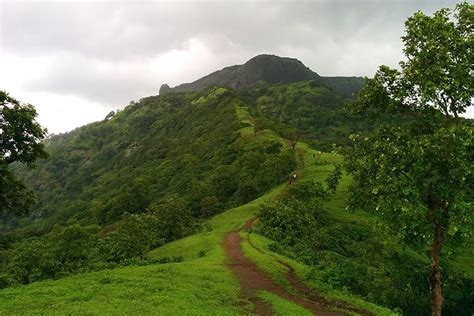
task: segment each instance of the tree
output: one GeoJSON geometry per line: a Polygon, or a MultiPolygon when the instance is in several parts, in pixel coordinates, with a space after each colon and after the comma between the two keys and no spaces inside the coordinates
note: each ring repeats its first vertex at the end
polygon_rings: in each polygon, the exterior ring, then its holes
{"type": "Polygon", "coordinates": [[[46,249],[44,243],[39,239],[27,239],[15,244],[13,248],[9,252],[7,269],[14,279],[24,285],[28,284],[35,280],[43,278],[43,265],[44,267],[46,249]]]}
{"type": "Polygon", "coordinates": [[[25,214],[34,201],[34,194],[29,190],[20,182],[16,180],[9,167],[12,163],[16,162],[23,163],[30,167],[32,167],[36,159],[47,157],[42,141],[46,135],[47,131],[40,126],[36,121],[37,112],[31,104],[20,104],[20,102],[10,96],[5,91],[0,91],[0,213],[9,213],[19,215],[25,214]]]}
{"type": "Polygon", "coordinates": [[[152,215],[156,216],[158,221],[157,228],[164,242],[169,242],[183,237],[193,233],[195,230],[195,223],[190,211],[188,210],[184,201],[180,197],[171,196],[160,203],[152,205],[149,209],[152,215]]]}
{"type": "Polygon", "coordinates": [[[159,233],[151,228],[158,226],[156,224],[157,220],[155,216],[148,214],[126,214],[123,219],[119,222],[115,231],[102,241],[102,253],[107,261],[119,262],[124,262],[135,257],[139,257],[142,260],[146,254],[157,241],[157,234],[159,233]]]}
{"type": "Polygon", "coordinates": [[[474,54],[474,6],[461,2],[454,10],[442,9],[430,16],[417,12],[405,22],[404,51],[407,60],[400,62],[400,71],[382,65],[373,78],[366,81],[366,85],[352,106],[355,111],[374,115],[402,113],[409,120],[402,125],[395,122],[387,123],[369,135],[352,135],[353,147],[345,153],[345,166],[353,176],[357,184],[352,193],[351,205],[373,209],[385,219],[408,241],[423,241],[431,243],[431,259],[429,283],[432,294],[432,315],[441,315],[442,298],[440,261],[442,246],[454,236],[465,235],[469,232],[473,208],[468,199],[466,189],[473,180],[473,129],[471,124],[460,117],[472,103],[474,92],[473,76],[474,54]]]}
{"type": "Polygon", "coordinates": [[[81,268],[85,268],[92,260],[92,256],[93,250],[97,243],[97,239],[96,235],[99,230],[99,226],[88,226],[84,227],[77,224],[66,226],[61,226],[55,225],[52,230],[45,236],[44,241],[50,254],[52,260],[54,260],[55,270],[68,273],[80,271],[81,268]]]}
{"type": "Polygon", "coordinates": [[[323,203],[327,201],[330,193],[320,182],[308,181],[302,181],[289,188],[286,194],[281,197],[274,203],[270,203],[262,204],[257,215],[259,220],[259,232],[269,238],[279,242],[284,245],[301,249],[310,248],[319,243],[321,237],[321,226],[325,225],[326,212],[323,208],[323,203]]]}
{"type": "Polygon", "coordinates": [[[215,196],[206,196],[202,198],[200,202],[201,206],[201,211],[202,215],[204,218],[208,218],[214,215],[218,214],[221,209],[219,201],[215,196]]]}

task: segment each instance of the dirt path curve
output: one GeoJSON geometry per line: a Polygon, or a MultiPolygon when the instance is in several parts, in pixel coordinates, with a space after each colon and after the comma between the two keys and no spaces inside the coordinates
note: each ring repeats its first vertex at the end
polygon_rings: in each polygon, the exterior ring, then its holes
{"type": "MultiPolygon", "coordinates": [[[[333,307],[338,308],[344,310],[351,311],[361,315],[368,316],[374,316],[374,314],[364,309],[352,306],[344,302],[333,300],[328,299],[318,294],[298,278],[293,267],[288,264],[277,257],[271,254],[266,254],[272,256],[275,260],[287,268],[288,270],[286,277],[286,279],[292,288],[296,291],[298,295],[307,299],[314,302],[318,302],[322,305],[328,307],[333,307]]],[[[265,253],[251,242],[250,235],[248,237],[248,241],[251,247],[261,253],[265,253]]],[[[250,229],[256,219],[257,218],[252,218],[250,224],[246,229],[250,229]]]]}
{"type": "MultiPolygon", "coordinates": [[[[282,298],[295,303],[311,311],[319,316],[332,316],[345,315],[344,313],[327,311],[322,304],[317,303],[289,293],[281,286],[277,284],[265,273],[256,266],[251,260],[244,256],[241,246],[241,239],[238,231],[231,231],[225,235],[223,243],[226,254],[229,260],[228,265],[239,281],[241,286],[241,295],[243,299],[247,299],[254,304],[254,308],[253,313],[257,315],[272,315],[271,307],[265,302],[257,296],[259,291],[264,290],[276,294],[282,298]]],[[[254,217],[245,223],[244,228],[250,228],[255,220],[254,217]]]]}

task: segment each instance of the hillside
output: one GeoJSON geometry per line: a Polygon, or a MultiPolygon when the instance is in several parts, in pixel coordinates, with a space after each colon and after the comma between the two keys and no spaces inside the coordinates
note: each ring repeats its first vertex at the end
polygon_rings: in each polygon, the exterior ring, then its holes
{"type": "MultiPolygon", "coordinates": [[[[276,295],[271,291],[258,291],[255,297],[243,301],[239,294],[239,283],[229,268],[229,258],[222,246],[225,236],[239,228],[258,213],[261,205],[276,200],[290,188],[288,184],[282,184],[251,202],[218,215],[209,220],[205,231],[167,244],[148,253],[147,258],[139,267],[134,265],[72,276],[55,281],[42,281],[26,286],[0,290],[0,311],[7,314],[14,313],[36,314],[45,312],[90,314],[145,313],[170,315],[178,313],[201,315],[207,314],[234,315],[247,313],[261,303],[280,315],[311,314],[305,307],[281,297],[281,293],[276,295]]],[[[376,270],[385,271],[392,263],[396,269],[406,269],[397,260],[426,260],[411,252],[398,247],[382,234],[371,230],[364,234],[362,229],[372,226],[372,218],[363,213],[357,214],[347,212],[344,207],[344,200],[347,195],[347,177],[327,207],[331,215],[332,228],[336,234],[332,251],[346,260],[340,272],[330,266],[311,264],[307,261],[295,260],[275,252],[276,243],[260,235],[254,229],[251,234],[245,231],[241,233],[243,253],[276,283],[290,293],[294,293],[295,283],[288,281],[289,271],[317,294],[316,302],[333,312],[368,315],[396,315],[391,311],[366,302],[340,287],[356,281],[359,288],[367,279],[369,287],[379,284],[380,288],[374,287],[374,291],[401,290],[395,285],[387,286],[388,278],[377,284],[369,280],[377,275],[376,270]],[[353,255],[336,249],[352,238],[353,255]],[[361,250],[370,264],[366,266],[363,279],[360,269],[364,267],[358,259],[361,250]],[[390,257],[380,257],[379,250],[383,254],[391,253],[390,257]],[[351,278],[350,270],[357,274],[355,279],[351,278]]],[[[341,158],[333,154],[321,154],[308,148],[306,144],[300,143],[297,147],[299,181],[323,180],[341,158]]],[[[279,138],[271,130],[262,131],[255,137],[251,126],[242,129],[242,134],[251,144],[279,138]]],[[[406,288],[405,296],[400,297],[412,308],[417,308],[409,298],[413,294],[406,288]]],[[[413,266],[398,276],[413,277],[417,275],[416,271],[409,273],[413,266]]],[[[464,315],[463,311],[453,314],[464,315]]],[[[357,287],[350,290],[357,292],[357,287]]],[[[403,278],[397,281],[404,283],[403,278]]],[[[413,315],[413,311],[405,314],[413,315]]]]}
{"type": "Polygon", "coordinates": [[[248,88],[260,82],[265,82],[271,84],[283,84],[314,80],[320,84],[324,85],[345,98],[353,98],[356,93],[362,88],[364,82],[362,77],[322,77],[307,67],[300,61],[293,58],[281,57],[273,55],[259,55],[254,57],[242,65],[238,65],[227,67],[212,73],[191,83],[185,83],[172,88],[165,84],[160,87],[160,95],[168,93],[199,91],[203,89],[215,86],[224,86],[236,89],[241,89],[248,88]]]}
{"type": "Polygon", "coordinates": [[[294,163],[286,151],[277,147],[272,151],[266,149],[274,145],[270,139],[267,143],[261,143],[256,151],[240,140],[238,131],[242,124],[238,119],[234,106],[242,101],[230,91],[218,89],[208,91],[204,94],[163,97],[152,97],[143,99],[110,118],[78,129],[68,134],[56,136],[49,140],[50,159],[40,163],[35,171],[24,175],[39,195],[39,200],[33,214],[34,218],[52,218],[55,223],[66,221],[72,217],[83,223],[94,223],[107,224],[115,221],[126,212],[132,213],[139,209],[143,209],[165,197],[177,193],[184,198],[195,216],[202,216],[201,201],[207,197],[212,199],[217,209],[249,201],[286,177],[293,167],[294,163]],[[265,171],[265,164],[270,168],[275,163],[279,164],[280,171],[269,173],[265,171]],[[259,175],[256,182],[251,182],[250,176],[255,174],[259,175]],[[222,184],[226,180],[226,189],[222,184]]]}
{"type": "MultiPolygon", "coordinates": [[[[224,236],[254,216],[262,202],[273,200],[285,190],[286,185],[280,185],[256,200],[213,217],[209,222],[207,231],[168,244],[152,251],[147,255],[149,259],[164,262],[160,264],[148,264],[144,266],[132,266],[78,275],[55,281],[43,281],[22,287],[0,290],[0,313],[74,313],[85,314],[146,313],[170,315],[178,313],[201,315],[207,314],[226,315],[237,315],[253,309],[254,302],[249,305],[239,298],[239,284],[228,268],[228,258],[221,245],[224,236]],[[169,259],[179,257],[179,263],[166,263],[169,259]],[[53,299],[44,300],[53,293],[53,299]]],[[[246,238],[242,245],[245,255],[255,260],[258,267],[291,293],[289,285],[282,281],[290,264],[300,278],[306,275],[308,267],[281,256],[277,259],[268,248],[268,241],[252,233],[252,240],[259,246],[251,246],[246,238]]],[[[362,314],[392,315],[391,311],[364,302],[358,298],[311,283],[321,293],[325,293],[325,310],[334,305],[330,310],[348,311],[353,310],[365,311],[362,314]]],[[[303,307],[269,292],[258,292],[258,297],[272,309],[280,314],[312,314],[303,307]]],[[[243,137],[253,144],[279,138],[272,131],[264,131],[255,138],[251,127],[242,129],[243,137]]],[[[310,168],[298,170],[302,177],[312,177],[313,161],[305,161],[310,168]]],[[[311,160],[313,150],[304,155],[311,160]]],[[[327,154],[324,158],[333,159],[333,155],[327,154]]],[[[302,145],[301,150],[308,150],[302,145]]],[[[321,175],[327,174],[324,170],[321,175]]]]}
{"type": "Polygon", "coordinates": [[[271,140],[253,147],[241,140],[239,129],[246,124],[254,124],[255,133],[263,129],[273,130],[292,142],[308,141],[318,148],[331,150],[333,144],[347,144],[347,136],[353,128],[364,129],[373,125],[368,120],[352,120],[343,108],[345,99],[323,85],[313,81],[303,81],[289,85],[261,83],[244,91],[221,88],[212,88],[201,91],[144,98],[127,106],[124,110],[108,117],[102,121],[84,126],[66,134],[54,136],[47,141],[50,159],[39,162],[36,170],[28,171],[19,168],[18,172],[38,193],[38,202],[31,215],[35,225],[30,222],[19,222],[14,218],[4,218],[5,227],[26,227],[17,231],[26,236],[36,235],[50,229],[52,225],[73,219],[83,224],[109,224],[115,222],[125,213],[135,213],[137,209],[143,209],[173,194],[179,194],[194,216],[198,217],[249,201],[285,178],[295,165],[288,151],[271,140]],[[235,106],[245,107],[252,115],[252,121],[247,123],[240,122],[235,106]],[[209,210],[203,211],[203,203],[208,205],[209,210]]]}
{"type": "MultiPolygon", "coordinates": [[[[285,66],[281,66],[281,58],[264,56],[247,65],[256,76],[242,76],[239,86],[231,87],[239,68],[232,67],[209,76],[199,88],[144,98],[97,122],[47,140],[48,159],[39,161],[35,171],[15,166],[15,173],[36,192],[38,200],[30,217],[1,216],[0,225],[0,314],[144,314],[246,314],[391,315],[398,312],[408,315],[429,314],[429,289],[425,281],[429,258],[425,245],[409,245],[395,238],[396,234],[380,225],[377,217],[365,210],[350,213],[346,207],[352,180],[344,173],[336,191],[332,193],[327,182],[342,159],[333,148],[349,146],[348,134],[372,129],[378,120],[368,117],[353,117],[345,110],[344,105],[357,80],[340,78],[326,79],[341,90],[335,89],[297,60],[284,58],[285,66]],[[298,180],[289,182],[289,175],[296,175],[298,180]],[[261,58],[270,64],[260,68],[261,58]]],[[[446,293],[444,309],[447,315],[469,315],[473,300],[472,251],[453,245],[453,256],[442,262],[446,293]]],[[[382,120],[403,120],[407,118],[388,116],[382,120]]]]}

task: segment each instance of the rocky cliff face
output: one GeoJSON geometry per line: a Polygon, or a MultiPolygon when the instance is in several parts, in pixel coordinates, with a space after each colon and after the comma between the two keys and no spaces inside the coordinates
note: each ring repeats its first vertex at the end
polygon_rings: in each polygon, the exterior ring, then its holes
{"type": "Polygon", "coordinates": [[[286,58],[270,55],[260,55],[251,59],[243,65],[238,68],[235,82],[233,87],[238,89],[247,87],[256,83],[259,81],[264,81],[270,83],[293,83],[301,81],[314,80],[318,80],[320,76],[308,68],[299,60],[291,58],[286,58]]]}
{"type": "Polygon", "coordinates": [[[207,87],[219,85],[224,86],[228,86],[237,89],[248,87],[260,81],[265,81],[269,83],[292,83],[300,81],[319,79],[319,75],[312,71],[297,59],[280,57],[272,55],[258,55],[242,65],[238,65],[227,67],[206,76],[191,83],[187,83],[171,88],[166,84],[162,85],[160,89],[160,94],[165,93],[174,92],[197,91],[207,87]]]}
{"type": "Polygon", "coordinates": [[[342,96],[347,97],[352,97],[354,93],[359,91],[363,84],[363,79],[359,77],[322,77],[307,67],[300,61],[293,58],[281,57],[273,55],[259,55],[247,61],[245,64],[227,67],[212,73],[191,83],[185,83],[172,88],[168,84],[163,84],[160,89],[160,95],[168,93],[179,92],[197,91],[214,86],[227,86],[236,89],[242,89],[253,85],[260,81],[264,81],[271,84],[281,83],[285,84],[311,80],[317,81],[321,84],[327,86],[342,96]]]}

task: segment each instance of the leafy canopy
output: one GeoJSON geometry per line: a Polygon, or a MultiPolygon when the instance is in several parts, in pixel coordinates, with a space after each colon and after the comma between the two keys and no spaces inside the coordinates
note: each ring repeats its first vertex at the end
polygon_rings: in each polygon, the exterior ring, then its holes
{"type": "Polygon", "coordinates": [[[353,204],[376,211],[402,236],[411,241],[431,241],[431,260],[429,280],[432,293],[432,315],[441,315],[443,300],[442,296],[440,262],[442,246],[449,240],[458,240],[472,232],[473,205],[469,198],[473,181],[474,161],[473,126],[460,117],[472,103],[474,96],[474,31],[474,7],[464,2],[456,6],[456,10],[442,9],[428,17],[419,11],[405,22],[406,33],[403,38],[406,61],[400,62],[400,71],[382,65],[373,79],[369,79],[354,106],[354,110],[374,114],[387,113],[403,113],[412,117],[407,124],[399,125],[396,121],[383,125],[369,136],[352,135],[353,147],[346,152],[346,166],[357,182],[352,198],[353,204]]]}
{"type": "Polygon", "coordinates": [[[473,129],[470,123],[459,117],[472,103],[474,87],[472,78],[473,70],[473,6],[463,3],[458,5],[454,15],[455,19],[451,19],[451,11],[443,8],[430,17],[418,12],[406,21],[406,34],[403,38],[406,61],[400,62],[400,71],[382,65],[372,79],[368,79],[367,84],[352,107],[355,112],[369,112],[375,115],[386,113],[404,113],[410,117],[409,122],[402,125],[394,122],[380,126],[376,131],[368,135],[356,134],[351,136],[354,146],[346,152],[346,166],[358,183],[352,195],[352,205],[373,209],[397,229],[399,234],[413,241],[422,239],[431,241],[432,233],[430,228],[434,219],[442,225],[444,234],[453,235],[462,231],[469,232],[467,223],[472,216],[472,205],[466,201],[468,185],[472,183],[473,165],[473,129]]]}
{"type": "Polygon", "coordinates": [[[29,104],[24,105],[10,96],[5,91],[0,91],[0,213],[25,214],[29,207],[34,201],[33,193],[26,188],[22,183],[16,180],[8,166],[15,162],[24,163],[31,167],[37,158],[46,157],[46,153],[42,141],[46,134],[46,130],[41,127],[36,121],[37,113],[33,106],[29,104]]]}

